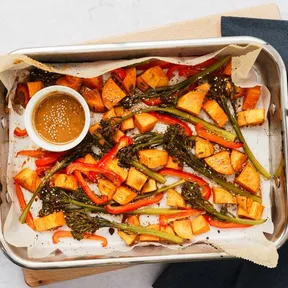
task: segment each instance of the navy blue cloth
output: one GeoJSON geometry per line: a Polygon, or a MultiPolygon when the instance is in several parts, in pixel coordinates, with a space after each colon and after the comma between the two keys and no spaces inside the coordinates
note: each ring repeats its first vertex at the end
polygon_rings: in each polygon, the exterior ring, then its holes
{"type": "MultiPolygon", "coordinates": [[[[258,287],[265,288],[288,288],[288,243],[279,250],[279,262],[277,268],[273,269],[266,268],[240,259],[183,263],[170,264],[153,285],[154,288],[188,288],[192,287],[201,288],[254,288],[258,287]]],[[[222,36],[252,36],[263,39],[277,49],[288,68],[288,21],[257,19],[234,17],[222,17],[221,22],[221,26],[222,36]]]]}
{"type": "Polygon", "coordinates": [[[270,44],[279,52],[283,59],[285,63],[286,67],[288,67],[288,21],[280,20],[254,19],[250,18],[236,17],[224,17],[224,15],[221,19],[221,30],[222,36],[251,36],[259,38],[266,41],[270,44]]]}
{"type": "Polygon", "coordinates": [[[171,264],[166,268],[153,285],[154,288],[236,288],[288,288],[288,243],[279,249],[279,260],[277,268],[272,269],[257,265],[251,262],[239,259],[211,261],[195,262],[179,263],[171,264]]]}
{"type": "Polygon", "coordinates": [[[192,287],[199,288],[229,288],[234,287],[237,282],[237,276],[240,272],[244,263],[243,261],[233,260],[219,260],[217,261],[191,262],[184,263],[170,264],[167,269],[163,272],[153,285],[154,288],[188,288],[192,287]]]}

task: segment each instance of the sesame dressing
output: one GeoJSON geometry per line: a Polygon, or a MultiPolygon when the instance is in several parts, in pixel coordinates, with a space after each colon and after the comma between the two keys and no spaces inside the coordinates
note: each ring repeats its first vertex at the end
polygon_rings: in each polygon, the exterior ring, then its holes
{"type": "Polygon", "coordinates": [[[82,107],[78,101],[72,97],[68,95],[62,94],[53,94],[40,103],[36,109],[33,116],[35,128],[39,135],[47,141],[58,144],[70,142],[79,136],[83,129],[85,121],[85,116],[84,111],[82,107]]]}

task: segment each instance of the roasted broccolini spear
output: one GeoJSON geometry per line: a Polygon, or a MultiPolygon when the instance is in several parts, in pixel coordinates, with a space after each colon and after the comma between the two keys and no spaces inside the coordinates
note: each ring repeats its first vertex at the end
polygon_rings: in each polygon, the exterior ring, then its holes
{"type": "Polygon", "coordinates": [[[160,174],[152,170],[138,162],[138,150],[145,148],[150,148],[158,145],[162,143],[162,136],[155,133],[145,133],[147,134],[138,135],[133,138],[133,144],[132,144],[121,149],[118,153],[119,165],[123,167],[128,168],[132,165],[140,171],[163,185],[167,179],[160,174]]]}
{"type": "Polygon", "coordinates": [[[143,227],[139,226],[130,225],[107,220],[99,216],[92,217],[85,213],[77,211],[65,211],[65,217],[67,225],[72,230],[72,234],[75,239],[82,240],[84,233],[90,233],[94,234],[99,228],[109,227],[132,233],[149,235],[161,238],[161,239],[176,243],[177,244],[181,244],[183,241],[183,239],[177,236],[163,232],[143,227]]]}
{"type": "Polygon", "coordinates": [[[208,79],[209,83],[211,83],[211,87],[209,90],[208,95],[212,98],[217,101],[226,114],[238,138],[243,144],[243,148],[249,159],[256,169],[267,179],[271,179],[272,175],[260,164],[249,147],[245,139],[239,126],[237,121],[233,95],[235,90],[233,89],[234,85],[229,78],[217,75],[212,78],[208,79]],[[233,109],[230,109],[229,104],[231,105],[233,109]]]}
{"type": "Polygon", "coordinates": [[[239,224],[252,225],[256,225],[264,223],[266,221],[265,219],[253,220],[236,218],[222,214],[223,213],[217,211],[209,201],[204,199],[199,188],[199,187],[192,183],[187,182],[183,185],[182,189],[182,193],[181,193],[183,197],[192,207],[196,209],[204,210],[210,215],[215,217],[220,220],[233,223],[239,224]]]}
{"type": "Polygon", "coordinates": [[[72,162],[78,158],[82,157],[88,153],[92,152],[92,147],[95,143],[95,142],[92,136],[88,133],[81,143],[71,150],[71,151],[64,159],[59,162],[57,161],[55,165],[49,171],[42,180],[39,185],[37,189],[34,193],[20,217],[19,220],[22,224],[24,224],[28,213],[35,199],[46,185],[54,174],[58,171],[64,168],[70,164],[72,162]]]}
{"type": "Polygon", "coordinates": [[[136,94],[131,97],[129,96],[124,98],[120,103],[122,105],[126,108],[129,108],[139,101],[145,99],[157,97],[161,98],[162,101],[168,105],[174,104],[176,99],[172,95],[178,92],[178,93],[182,94],[186,92],[187,87],[202,78],[212,73],[227,64],[230,59],[230,56],[227,56],[213,64],[197,74],[192,76],[181,82],[174,85],[171,85],[154,89],[150,89],[146,93],[142,93],[136,94]]]}
{"type": "Polygon", "coordinates": [[[169,126],[164,135],[163,141],[164,143],[164,147],[169,154],[170,155],[176,157],[180,162],[184,163],[191,168],[217,183],[221,186],[236,194],[252,198],[254,201],[261,202],[261,198],[246,191],[225,180],[214,171],[207,166],[203,161],[199,159],[190,151],[189,147],[190,139],[184,134],[184,130],[178,125],[169,126]]]}

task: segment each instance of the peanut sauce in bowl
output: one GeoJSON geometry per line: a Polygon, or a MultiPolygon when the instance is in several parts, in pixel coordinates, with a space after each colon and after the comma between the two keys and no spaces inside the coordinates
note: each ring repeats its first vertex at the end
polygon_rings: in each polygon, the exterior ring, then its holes
{"type": "Polygon", "coordinates": [[[42,102],[38,106],[34,111],[34,117],[33,121],[37,132],[40,136],[49,142],[56,143],[66,143],[71,141],[78,137],[83,129],[85,122],[85,117],[84,110],[81,105],[77,100],[70,96],[66,94],[57,94],[55,93],[48,97],[42,102]]]}
{"type": "Polygon", "coordinates": [[[25,113],[25,125],[30,138],[41,147],[50,151],[64,151],[72,148],[81,142],[87,133],[89,128],[90,120],[90,114],[88,106],[85,100],[79,93],[72,89],[64,86],[51,86],[41,90],[32,97],[27,106],[25,113]]]}

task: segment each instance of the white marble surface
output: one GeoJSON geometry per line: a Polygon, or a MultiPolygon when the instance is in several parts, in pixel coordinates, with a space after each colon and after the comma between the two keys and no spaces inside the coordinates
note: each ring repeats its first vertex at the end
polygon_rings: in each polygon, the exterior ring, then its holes
{"type": "MultiPolygon", "coordinates": [[[[0,0],[0,34],[2,38],[0,48],[0,53],[6,53],[18,48],[49,45],[70,44],[109,36],[122,34],[179,21],[201,17],[227,11],[234,10],[266,3],[275,2],[280,8],[282,19],[288,19],[288,0],[273,1],[259,0],[203,0],[199,1],[185,0],[92,0],[48,0],[44,1],[30,0],[0,0]]],[[[56,288],[95,287],[115,288],[120,287],[131,288],[129,287],[146,288],[151,287],[153,282],[165,267],[165,264],[143,265],[98,275],[47,286],[56,288]]],[[[21,268],[14,265],[0,253],[0,288],[17,287],[28,287],[24,282],[21,268]]]]}

